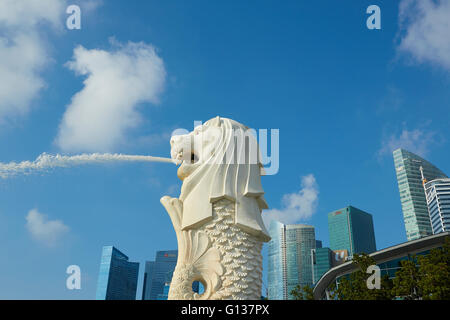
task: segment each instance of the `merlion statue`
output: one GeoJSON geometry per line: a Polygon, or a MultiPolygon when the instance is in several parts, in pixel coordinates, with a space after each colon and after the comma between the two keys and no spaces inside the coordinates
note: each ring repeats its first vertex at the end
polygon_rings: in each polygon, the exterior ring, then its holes
{"type": "Polygon", "coordinates": [[[177,174],[183,182],[179,198],[163,197],[161,202],[168,212],[176,232],[178,244],[178,257],[169,292],[168,299],[230,299],[259,300],[261,295],[262,275],[262,243],[271,240],[261,217],[262,209],[268,208],[261,184],[261,174],[262,170],[256,138],[250,134],[248,128],[234,120],[216,117],[197,127],[188,134],[171,137],[171,157],[180,165],[177,174]],[[195,281],[200,281],[204,287],[204,292],[200,294],[193,292],[191,284],[195,281]]]}

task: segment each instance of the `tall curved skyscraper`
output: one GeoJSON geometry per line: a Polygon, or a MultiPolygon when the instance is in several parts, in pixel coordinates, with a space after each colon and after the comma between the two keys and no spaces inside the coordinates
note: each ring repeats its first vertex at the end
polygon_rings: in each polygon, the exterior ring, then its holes
{"type": "Polygon", "coordinates": [[[399,190],[407,238],[410,241],[433,234],[421,175],[420,167],[422,166],[425,179],[429,181],[439,178],[446,178],[447,176],[435,166],[426,160],[415,154],[406,150],[400,148],[393,151],[393,155],[399,190]]]}

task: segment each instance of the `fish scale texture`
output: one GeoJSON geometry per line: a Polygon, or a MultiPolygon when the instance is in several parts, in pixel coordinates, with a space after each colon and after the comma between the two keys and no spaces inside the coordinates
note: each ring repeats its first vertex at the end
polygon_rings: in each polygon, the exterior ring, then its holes
{"type": "Polygon", "coordinates": [[[222,287],[210,298],[215,299],[250,300],[259,300],[261,296],[262,270],[262,243],[253,236],[239,228],[234,223],[235,207],[233,202],[223,199],[213,204],[213,220],[205,225],[201,228],[208,236],[213,247],[218,249],[222,258],[222,266],[225,272],[221,275],[222,287]]]}

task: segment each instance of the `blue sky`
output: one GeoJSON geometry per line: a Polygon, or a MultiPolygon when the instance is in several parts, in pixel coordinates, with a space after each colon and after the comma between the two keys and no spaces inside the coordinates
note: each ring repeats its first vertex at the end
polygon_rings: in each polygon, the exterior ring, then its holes
{"type": "MultiPolygon", "coordinates": [[[[169,136],[176,127],[192,130],[194,120],[205,121],[217,115],[234,119],[254,129],[280,129],[280,171],[275,175],[262,177],[269,208],[294,215],[297,222],[315,225],[317,238],[328,244],[327,212],[352,205],[373,214],[377,247],[381,249],[406,240],[391,150],[400,146],[422,155],[445,172],[450,173],[449,123],[450,80],[449,5],[447,1],[417,0],[387,1],[194,1],[60,1],[48,0],[36,2],[1,0],[0,5],[0,121],[0,162],[33,160],[43,152],[71,154],[100,151],[169,156],[169,136]],[[81,30],[67,30],[65,10],[70,3],[81,6],[81,30]],[[368,30],[366,8],[375,3],[381,8],[381,30],[368,30]]],[[[143,261],[153,259],[156,251],[176,248],[176,238],[169,219],[159,200],[162,195],[178,195],[180,185],[174,165],[156,163],[119,163],[66,168],[0,180],[0,299],[94,299],[102,245],[114,245],[135,261],[142,262],[138,293],[141,297],[143,261]],[[82,275],[82,290],[66,290],[66,267],[72,264],[80,265],[82,275]]]]}

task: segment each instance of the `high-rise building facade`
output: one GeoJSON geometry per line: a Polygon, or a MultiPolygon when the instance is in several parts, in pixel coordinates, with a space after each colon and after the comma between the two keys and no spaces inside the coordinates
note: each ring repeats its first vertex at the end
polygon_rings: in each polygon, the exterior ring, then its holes
{"type": "Polygon", "coordinates": [[[322,241],[316,239],[316,248],[311,250],[312,274],[312,282],[314,286],[320,278],[329,270],[334,267],[344,262],[348,254],[348,250],[338,250],[334,251],[327,247],[322,247],[322,241]]]}
{"type": "Polygon", "coordinates": [[[421,175],[420,167],[422,167],[425,179],[429,181],[440,178],[448,178],[444,173],[432,164],[415,154],[400,148],[395,150],[393,153],[395,167],[399,190],[406,232],[408,241],[414,240],[432,234],[432,230],[421,175]]]}
{"type": "Polygon", "coordinates": [[[96,300],[136,300],[136,295],[139,268],[139,263],[129,261],[127,256],[113,246],[104,246],[102,250],[101,262],[98,280],[96,295],[96,300]]]}
{"type": "Polygon", "coordinates": [[[348,206],[342,209],[334,211],[328,214],[328,225],[329,231],[330,249],[334,251],[339,250],[347,250],[349,257],[356,253],[371,253],[376,251],[376,246],[374,228],[372,215],[352,206],[348,206]]]}
{"type": "MultiPolygon", "coordinates": [[[[159,295],[163,294],[164,288],[167,284],[171,282],[172,275],[176,265],[177,260],[178,252],[177,250],[170,250],[166,251],[157,251],[155,261],[146,261],[144,277],[144,282],[142,296],[142,300],[158,300],[158,294],[159,295]]],[[[161,300],[161,295],[159,297],[161,300]]]]}
{"type": "Polygon", "coordinates": [[[317,247],[311,250],[312,259],[313,277],[313,284],[315,285],[326,272],[332,268],[341,264],[347,261],[348,253],[348,249],[340,250],[334,250],[334,251],[327,247],[317,247]]]}
{"type": "Polygon", "coordinates": [[[320,240],[316,240],[316,248],[322,248],[322,241],[320,240]]]}
{"type": "Polygon", "coordinates": [[[286,225],[276,221],[273,221],[270,226],[270,231],[271,240],[268,245],[268,298],[271,300],[283,300],[292,299],[291,291],[298,285],[303,286],[313,284],[313,271],[311,259],[311,250],[316,248],[315,231],[314,227],[300,224],[296,225],[286,225]]]}
{"type": "Polygon", "coordinates": [[[157,300],[168,300],[168,298],[170,287],[170,283],[165,283],[164,287],[163,288],[163,292],[157,295],[157,300]]]}
{"type": "Polygon", "coordinates": [[[150,300],[149,298],[149,294],[151,286],[151,281],[152,279],[155,262],[156,261],[146,261],[145,264],[143,284],[142,296],[142,300],[150,300]]]}
{"type": "MultiPolygon", "coordinates": [[[[143,288],[142,295],[142,300],[167,300],[173,273],[175,269],[177,260],[178,252],[177,250],[171,250],[167,251],[157,251],[155,261],[146,261],[145,267],[143,288]]],[[[203,288],[202,284],[196,280],[192,286],[193,292],[202,293],[201,289],[203,288]]]]}
{"type": "Polygon", "coordinates": [[[311,261],[312,259],[313,277],[312,281],[314,285],[328,270],[332,268],[333,251],[327,247],[312,249],[311,252],[312,256],[311,261]]]}
{"type": "Polygon", "coordinates": [[[269,232],[271,239],[268,244],[268,300],[282,300],[287,299],[286,276],[286,252],[285,229],[283,224],[273,220],[269,228],[269,232]]]}
{"type": "Polygon", "coordinates": [[[446,178],[447,179],[437,179],[427,182],[425,182],[424,186],[426,197],[427,204],[430,216],[431,225],[433,234],[450,231],[450,179],[446,178]]]}

